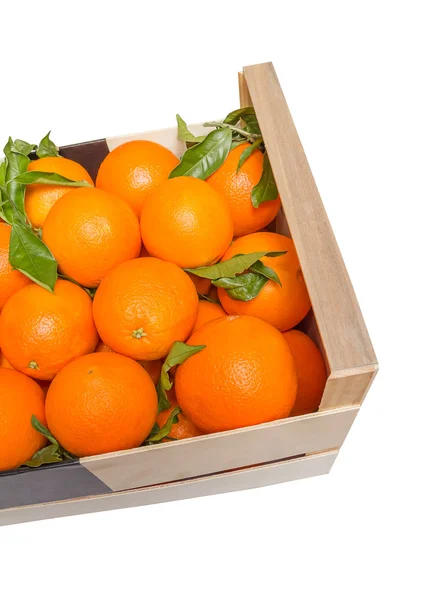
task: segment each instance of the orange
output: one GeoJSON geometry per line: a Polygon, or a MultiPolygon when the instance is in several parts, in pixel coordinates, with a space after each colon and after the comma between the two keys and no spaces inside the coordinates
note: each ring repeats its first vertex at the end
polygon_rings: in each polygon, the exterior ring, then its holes
{"type": "Polygon", "coordinates": [[[212,303],[206,300],[199,300],[199,307],[197,319],[193,329],[193,332],[200,328],[204,324],[210,321],[228,315],[219,304],[212,303]]]}
{"type": "Polygon", "coordinates": [[[58,201],[51,210],[46,220],[43,231],[43,240],[50,249],[58,262],[62,272],[85,287],[97,287],[106,274],[117,265],[138,256],[141,246],[139,227],[136,217],[123,200],[106,192],[92,188],[79,188],[69,193],[58,201]]]}
{"type": "Polygon", "coordinates": [[[161,183],[145,201],[141,217],[141,233],[144,244],[151,255],[174,263],[183,268],[202,266],[217,262],[230,245],[233,237],[233,226],[230,211],[226,200],[206,182],[192,177],[177,177],[161,183]]]}
{"type": "MultiPolygon", "coordinates": [[[[178,423],[173,424],[168,437],[176,440],[192,438],[203,434],[182,412],[178,414],[178,423]]],[[[174,392],[174,387],[166,393],[171,404],[170,408],[165,410],[158,414],[156,421],[161,429],[166,424],[167,420],[174,408],[178,406],[174,392]]],[[[166,438],[165,437],[162,442],[171,441],[166,438]]]]}
{"type": "Polygon", "coordinates": [[[211,285],[210,289],[207,295],[210,299],[214,300],[217,302],[219,302],[218,294],[218,290],[216,286],[211,285]]]}
{"type": "Polygon", "coordinates": [[[271,222],[278,212],[281,206],[280,198],[264,202],[256,209],[252,204],[251,195],[253,187],[258,183],[261,177],[263,168],[263,154],[258,150],[254,151],[237,173],[237,168],[240,156],[250,144],[246,143],[238,146],[231,151],[222,166],[213,173],[207,180],[211,186],[225,197],[230,207],[234,225],[234,235],[238,236],[248,234],[260,230],[271,222]]]}
{"type": "Polygon", "coordinates": [[[68,365],[59,373],[51,384],[46,398],[46,416],[49,429],[63,447],[74,455],[81,457],[139,447],[149,434],[154,424],[158,408],[156,391],[150,377],[141,366],[129,358],[113,353],[94,353],[79,358],[68,365]]]}
{"type": "Polygon", "coordinates": [[[8,299],[17,291],[26,285],[30,283],[29,279],[19,271],[13,269],[9,262],[9,246],[11,230],[11,226],[4,223],[0,223],[0,314],[8,299]]]}
{"type": "Polygon", "coordinates": [[[0,349],[0,367],[11,369],[13,369],[8,360],[6,359],[0,349]]]}
{"type": "Polygon", "coordinates": [[[67,364],[79,356],[93,351],[97,344],[98,338],[92,315],[92,302],[87,293],[77,285],[63,280],[58,280],[53,294],[34,283],[26,286],[9,299],[0,317],[0,345],[5,356],[14,368],[36,379],[50,380],[67,364]]]}
{"type": "Polygon", "coordinates": [[[176,370],[175,389],[178,402],[184,414],[201,430],[207,433],[222,431],[259,424],[288,416],[294,403],[297,389],[297,378],[294,361],[287,342],[279,331],[267,323],[254,317],[242,316],[231,316],[211,321],[196,331],[189,339],[187,343],[191,345],[203,345],[207,347],[189,358],[176,370]]]}
{"type": "Polygon", "coordinates": [[[161,370],[163,362],[162,360],[155,360],[149,361],[145,360],[145,361],[142,360],[137,362],[144,368],[151,378],[154,384],[157,385],[161,374],[161,370]]]}
{"type": "Polygon", "coordinates": [[[104,343],[117,352],[138,360],[156,360],[167,355],[173,342],[185,340],[191,332],[197,317],[198,307],[198,298],[195,287],[186,273],[175,265],[155,258],[139,258],[120,265],[110,272],[100,285],[94,299],[94,318],[100,336],[104,343]]]}
{"type": "Polygon", "coordinates": [[[206,279],[190,273],[188,273],[189,276],[193,282],[196,288],[198,294],[207,295],[209,294],[211,286],[211,280],[206,279]]]}
{"type": "Polygon", "coordinates": [[[151,256],[145,247],[146,246],[142,246],[139,256],[140,258],[143,257],[151,257],[151,256]]]}
{"type": "Polygon", "coordinates": [[[0,410],[0,471],[16,468],[30,460],[35,453],[46,445],[47,439],[36,431],[31,424],[31,418],[33,414],[41,423],[46,424],[44,409],[44,394],[39,385],[25,375],[9,369],[0,368],[0,389],[1,393],[0,410]]]}
{"type": "Polygon", "coordinates": [[[51,383],[51,381],[35,380],[37,379],[33,380],[40,386],[46,396],[48,390],[51,383]]]}
{"type": "Polygon", "coordinates": [[[311,305],[299,262],[293,242],[290,238],[275,233],[263,232],[259,232],[241,237],[234,241],[222,259],[227,260],[237,254],[245,254],[258,251],[288,251],[285,255],[273,258],[263,257],[262,262],[273,269],[279,277],[282,285],[269,280],[255,298],[246,302],[232,299],[223,288],[218,288],[218,296],[223,307],[228,314],[244,314],[258,317],[266,321],[281,331],[285,331],[297,325],[306,315],[310,309],[311,305]]]}
{"type": "Polygon", "coordinates": [[[106,345],[102,340],[100,340],[97,345],[95,351],[96,352],[113,352],[113,350],[106,345]]]}
{"type": "MultiPolygon", "coordinates": [[[[28,218],[34,228],[39,229],[43,227],[46,218],[50,210],[59,198],[70,192],[75,188],[59,185],[32,184],[27,186],[25,196],[25,209],[28,218]]],[[[93,185],[93,181],[88,172],[78,163],[72,160],[62,157],[46,157],[30,162],[28,167],[28,171],[53,172],[75,181],[85,181],[93,185]]]]}
{"type": "Polygon", "coordinates": [[[123,143],[109,153],[100,166],[96,181],[97,187],[121,197],[131,206],[139,218],[144,201],[149,194],[158,184],[167,179],[170,173],[179,163],[178,158],[167,148],[154,142],[143,140],[137,140],[123,143]]]}
{"type": "Polygon", "coordinates": [[[322,354],[314,342],[303,332],[296,330],[290,330],[283,334],[289,346],[295,361],[298,378],[298,388],[296,400],[291,412],[290,416],[294,416],[311,413],[318,410],[327,379],[326,367],[322,354]]]}
{"type": "MultiPolygon", "coordinates": [[[[162,360],[155,360],[151,361],[138,361],[141,366],[145,369],[152,379],[154,384],[157,385],[160,377],[162,365],[162,360]]],[[[94,352],[114,352],[100,340],[94,352]]]]}

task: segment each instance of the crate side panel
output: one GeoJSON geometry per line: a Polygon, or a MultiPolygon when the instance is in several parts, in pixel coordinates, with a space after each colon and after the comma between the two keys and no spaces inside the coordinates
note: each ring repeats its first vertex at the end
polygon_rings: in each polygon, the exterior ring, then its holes
{"type": "Polygon", "coordinates": [[[71,499],[93,495],[104,494],[111,491],[107,485],[86,469],[78,462],[70,463],[66,462],[40,468],[11,471],[0,476],[0,510],[10,508],[55,501],[71,499]]]}
{"type": "Polygon", "coordinates": [[[81,164],[89,173],[95,182],[98,170],[100,165],[109,152],[109,149],[105,139],[71,145],[60,147],[60,154],[66,158],[73,160],[81,164]]]}
{"type": "Polygon", "coordinates": [[[83,465],[114,491],[127,490],[145,486],[180,480],[283,459],[307,453],[321,452],[341,446],[355,418],[358,408],[354,407],[292,418],[243,429],[184,440],[96,457],[81,459],[83,465]]]}
{"type": "MultiPolygon", "coordinates": [[[[176,127],[162,129],[120,136],[110,137],[106,139],[108,148],[111,151],[122,144],[130,141],[141,140],[146,140],[158,143],[166,147],[174,153],[179,159],[186,150],[185,142],[178,140],[176,127]]],[[[200,124],[189,125],[190,131],[196,136],[208,134],[207,133],[213,129],[209,127],[205,128],[200,124]]]]}
{"type": "Polygon", "coordinates": [[[312,303],[314,312],[331,371],[339,369],[353,368],[376,363],[376,359],[357,300],[302,146],[272,64],[268,63],[244,68],[247,85],[255,108],[280,194],[286,218],[295,243],[312,303]]]}
{"type": "Polygon", "coordinates": [[[365,370],[361,367],[355,372],[350,369],[346,371],[336,371],[332,373],[327,382],[326,386],[320,406],[320,410],[332,409],[339,406],[357,406],[361,405],[378,371],[377,366],[370,366],[365,370]]]}
{"type": "Polygon", "coordinates": [[[237,491],[281,483],[325,474],[329,472],[337,456],[337,450],[320,454],[260,467],[252,468],[230,473],[206,477],[190,481],[170,484],[125,492],[119,492],[94,498],[85,498],[80,500],[60,502],[12,510],[0,511],[0,526],[27,522],[37,520],[132,507],[237,491]]]}

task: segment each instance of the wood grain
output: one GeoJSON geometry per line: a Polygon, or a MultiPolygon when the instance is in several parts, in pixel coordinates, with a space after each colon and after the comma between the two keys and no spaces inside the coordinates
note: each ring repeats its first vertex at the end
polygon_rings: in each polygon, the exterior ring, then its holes
{"type": "Polygon", "coordinates": [[[81,459],[81,464],[105,484],[114,491],[125,490],[205,475],[291,457],[302,454],[320,452],[341,446],[357,414],[358,406],[286,419],[252,427],[194,438],[95,457],[81,459]]]}
{"type": "Polygon", "coordinates": [[[287,222],[296,246],[331,371],[371,365],[375,367],[376,359],[359,306],[302,146],[272,63],[244,67],[246,81],[258,118],[281,197],[287,222]]]}
{"type": "MultiPolygon", "coordinates": [[[[337,450],[342,444],[377,371],[376,358],[355,295],[283,94],[271,63],[246,67],[239,77],[241,106],[254,105],[257,114],[284,207],[273,224],[276,231],[293,236],[314,310],[300,325],[319,344],[325,356],[329,375],[319,413],[264,424],[259,426],[80,460],[82,466],[115,492],[106,495],[0,510],[0,525],[74,514],[134,506],[237,490],[307,477],[328,472],[336,457],[337,450]],[[286,459],[299,454],[309,454],[304,458],[286,459]],[[249,465],[274,461],[270,464],[254,467],[249,465]],[[231,469],[237,471],[221,473],[231,469]]],[[[177,140],[177,128],[160,130],[100,140],[102,154],[129,140],[146,139],[163,144],[180,157],[185,150],[185,144],[177,140]]],[[[194,134],[205,133],[201,125],[190,126],[194,134]]],[[[84,148],[83,144],[70,148],[70,152],[84,148]]]]}
{"type": "MultiPolygon", "coordinates": [[[[120,145],[127,142],[137,140],[149,140],[160,144],[166,147],[174,153],[179,158],[183,155],[186,149],[186,144],[177,138],[177,127],[171,127],[157,130],[120,136],[106,138],[107,145],[110,151],[111,151],[120,145]]],[[[201,124],[189,125],[190,132],[197,136],[206,134],[214,128],[205,127],[201,124]]]]}
{"type": "Polygon", "coordinates": [[[341,406],[360,406],[362,403],[377,373],[377,367],[371,364],[368,368],[360,367],[356,369],[339,370],[335,371],[329,376],[320,406],[320,410],[332,409],[341,406]]]}
{"type": "Polygon", "coordinates": [[[244,72],[240,72],[238,75],[238,82],[240,102],[240,108],[252,106],[252,101],[247,84],[245,79],[244,72]]]}
{"type": "Polygon", "coordinates": [[[52,518],[153,504],[236,491],[276,484],[325,474],[329,472],[337,456],[337,451],[330,451],[324,453],[242,470],[234,472],[200,478],[179,483],[167,484],[124,492],[117,492],[106,495],[70,501],[57,502],[16,509],[0,510],[0,526],[52,518]]]}
{"type": "Polygon", "coordinates": [[[245,81],[256,112],[283,205],[286,224],[281,226],[290,231],[296,247],[313,308],[313,315],[305,321],[304,327],[321,348],[325,356],[330,376],[321,403],[320,410],[341,406],[360,405],[378,369],[376,357],[351,283],[288,107],[272,63],[244,67],[245,81]]]}

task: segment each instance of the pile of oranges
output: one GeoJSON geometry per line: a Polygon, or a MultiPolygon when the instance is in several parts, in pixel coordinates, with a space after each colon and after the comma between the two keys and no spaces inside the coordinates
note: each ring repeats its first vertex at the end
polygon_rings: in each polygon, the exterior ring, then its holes
{"type": "Polygon", "coordinates": [[[10,224],[0,222],[0,471],[16,468],[45,455],[37,464],[63,459],[63,455],[80,457],[134,448],[146,443],[164,442],[249,426],[317,410],[327,378],[323,357],[311,338],[295,328],[311,308],[293,240],[266,229],[280,209],[280,199],[265,201],[256,209],[251,202],[251,191],[262,175],[263,153],[257,148],[238,170],[238,160],[248,143],[233,148],[222,165],[206,180],[185,176],[168,178],[180,160],[166,148],[151,141],[130,141],[111,151],[100,166],[95,183],[82,165],[57,155],[30,162],[28,170],[57,173],[70,179],[87,181],[92,187],[71,188],[60,185],[30,184],[25,191],[25,213],[32,227],[40,236],[58,262],[60,274],[52,294],[9,265],[10,224]],[[265,273],[267,278],[253,298],[246,300],[240,295],[254,273],[265,273]],[[259,252],[262,258],[233,276],[224,277],[228,265],[259,252]],[[51,442],[59,451],[44,452],[51,442]]]}

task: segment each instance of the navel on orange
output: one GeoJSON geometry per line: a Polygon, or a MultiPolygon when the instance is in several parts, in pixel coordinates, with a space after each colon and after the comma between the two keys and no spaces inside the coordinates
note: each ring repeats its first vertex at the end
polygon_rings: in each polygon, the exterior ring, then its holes
{"type": "Polygon", "coordinates": [[[34,283],[23,288],[11,297],[5,306],[0,316],[0,345],[4,355],[14,368],[35,379],[50,380],[67,364],[81,355],[93,352],[99,340],[94,324],[92,312],[92,301],[84,290],[75,284],[62,280],[57,280],[53,294],[34,283]]]}
{"type": "Polygon", "coordinates": [[[194,285],[186,273],[176,265],[154,258],[140,258],[124,263],[112,270],[103,280],[96,293],[93,306],[95,322],[100,336],[106,345],[117,352],[138,360],[154,360],[166,356],[173,342],[185,340],[191,332],[197,317],[198,307],[198,296],[194,285]]]}

